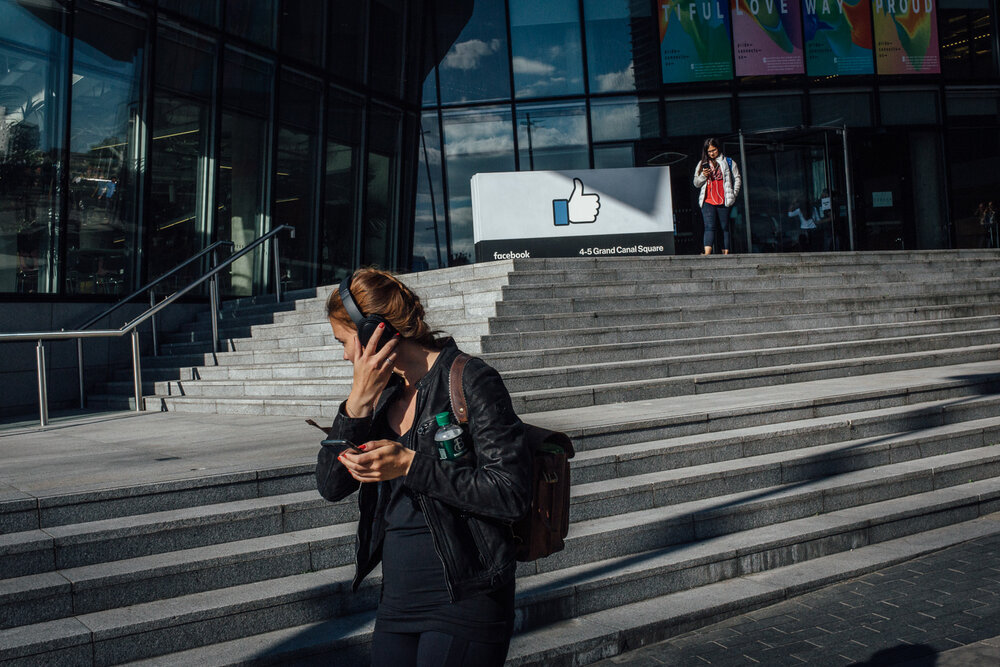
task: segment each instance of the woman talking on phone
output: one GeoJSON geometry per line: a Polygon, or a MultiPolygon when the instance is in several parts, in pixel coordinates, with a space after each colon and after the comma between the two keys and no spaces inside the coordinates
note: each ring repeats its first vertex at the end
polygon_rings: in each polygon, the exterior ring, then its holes
{"type": "Polygon", "coordinates": [[[701,158],[696,168],[693,181],[695,187],[700,188],[699,201],[704,222],[704,254],[708,255],[712,253],[717,233],[721,232],[723,254],[729,254],[730,244],[729,220],[731,209],[741,188],[741,178],[738,167],[732,159],[724,157],[720,142],[714,138],[707,138],[704,143],[701,158]]]}
{"type": "Polygon", "coordinates": [[[345,280],[327,301],[327,314],[335,336],[344,346],[344,358],[354,364],[350,396],[342,403],[318,459],[317,484],[322,497],[335,502],[358,490],[360,515],[357,535],[355,589],[381,560],[383,582],[372,642],[372,664],[399,667],[410,665],[503,665],[513,628],[515,551],[509,523],[523,516],[530,503],[530,453],[524,444],[524,427],[512,409],[510,397],[498,373],[479,359],[471,358],[460,376],[468,403],[469,429],[460,441],[437,442],[435,436],[450,414],[449,376],[453,360],[461,353],[451,338],[437,338],[424,321],[424,310],[417,296],[391,273],[363,268],[345,280]]]}

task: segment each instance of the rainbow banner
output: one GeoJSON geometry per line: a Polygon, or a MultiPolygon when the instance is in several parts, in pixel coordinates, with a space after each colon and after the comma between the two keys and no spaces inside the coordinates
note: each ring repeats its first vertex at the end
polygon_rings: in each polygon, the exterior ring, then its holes
{"type": "Polygon", "coordinates": [[[803,23],[807,73],[811,76],[863,75],[874,73],[874,56],[870,0],[802,0],[803,23]]]}
{"type": "Polygon", "coordinates": [[[732,0],[733,37],[735,54],[735,68],[737,76],[800,74],[805,72],[801,24],[801,5],[799,0],[732,0]]]}
{"type": "Polygon", "coordinates": [[[881,75],[904,74],[940,74],[940,61],[935,1],[931,0],[872,0],[877,71],[881,75]]]}
{"type": "Polygon", "coordinates": [[[730,39],[730,15],[727,0],[660,0],[658,15],[661,46],[662,74],[664,83],[679,83],[699,81],[728,80],[733,78],[732,51],[730,39]]]}

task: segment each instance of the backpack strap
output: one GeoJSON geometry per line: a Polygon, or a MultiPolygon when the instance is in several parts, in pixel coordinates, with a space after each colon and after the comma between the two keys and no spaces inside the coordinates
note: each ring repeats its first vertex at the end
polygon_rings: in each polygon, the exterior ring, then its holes
{"type": "Polygon", "coordinates": [[[459,424],[467,424],[469,420],[467,403],[463,387],[463,373],[467,362],[471,359],[470,355],[461,352],[454,360],[451,367],[449,377],[449,392],[451,405],[459,424]]]}

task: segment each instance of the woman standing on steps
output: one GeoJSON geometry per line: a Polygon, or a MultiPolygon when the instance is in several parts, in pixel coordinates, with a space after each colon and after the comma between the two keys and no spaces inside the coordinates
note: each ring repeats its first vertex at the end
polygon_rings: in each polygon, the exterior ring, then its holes
{"type": "Polygon", "coordinates": [[[335,502],[358,490],[360,512],[356,548],[354,590],[381,560],[383,583],[372,642],[373,666],[503,665],[513,630],[515,550],[509,523],[523,516],[531,502],[530,479],[531,456],[524,442],[524,427],[512,409],[510,397],[498,373],[479,359],[470,359],[462,376],[470,414],[466,442],[447,452],[435,443],[439,414],[450,412],[449,375],[453,359],[461,353],[451,338],[437,338],[424,321],[424,310],[417,296],[390,273],[364,268],[345,280],[327,301],[327,314],[335,336],[344,346],[344,358],[354,366],[352,389],[337,414],[328,437],[353,443],[324,445],[318,457],[317,484],[322,497],[335,502]]]}
{"type": "Polygon", "coordinates": [[[707,138],[703,145],[702,155],[695,172],[693,180],[694,187],[700,188],[699,199],[704,225],[704,255],[712,254],[717,234],[722,232],[722,254],[729,254],[730,246],[730,237],[729,222],[731,210],[741,189],[741,177],[738,167],[732,159],[724,156],[718,138],[707,138]]]}

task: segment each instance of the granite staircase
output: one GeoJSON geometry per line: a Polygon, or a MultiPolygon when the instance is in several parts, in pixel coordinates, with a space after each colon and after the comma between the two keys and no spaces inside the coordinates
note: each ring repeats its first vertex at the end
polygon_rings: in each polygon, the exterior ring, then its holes
{"type": "MultiPolygon", "coordinates": [[[[565,551],[519,568],[515,640],[508,661],[515,665],[583,664],[999,528],[982,518],[1000,508],[1000,255],[987,250],[930,252],[574,260],[520,260],[429,272],[408,278],[443,328],[499,369],[527,421],[568,431],[576,443],[571,531],[565,551]]],[[[110,665],[365,664],[379,589],[378,572],[351,594],[356,501],[327,503],[315,492],[311,466],[285,467],[52,498],[43,503],[0,502],[0,664],[110,665]]],[[[217,363],[185,366],[180,379],[159,379],[146,405],[156,409],[330,416],[351,381],[322,314],[323,290],[249,326],[251,337],[234,338],[217,363]]]]}

